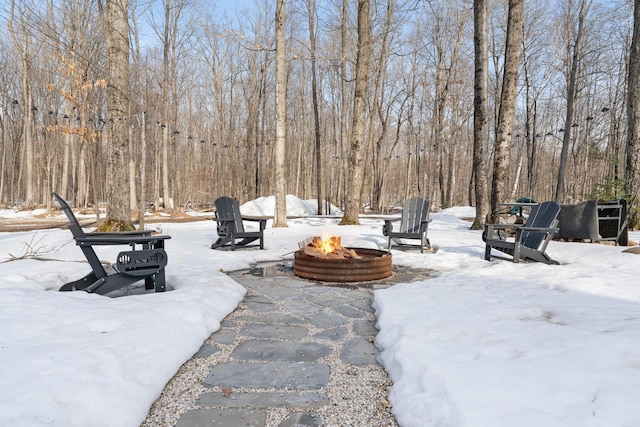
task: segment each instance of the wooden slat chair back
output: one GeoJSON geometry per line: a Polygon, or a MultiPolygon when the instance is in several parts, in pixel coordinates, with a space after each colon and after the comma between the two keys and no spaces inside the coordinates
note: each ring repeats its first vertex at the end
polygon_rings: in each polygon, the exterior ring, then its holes
{"type": "Polygon", "coordinates": [[[242,216],[240,209],[239,200],[224,196],[215,200],[214,204],[215,208],[215,216],[214,221],[217,225],[218,240],[212,244],[211,249],[217,249],[229,245],[231,250],[235,250],[236,246],[247,246],[248,244],[258,240],[260,249],[264,249],[264,230],[266,226],[266,219],[258,218],[248,218],[242,216]],[[245,230],[244,221],[253,222],[258,222],[259,229],[254,231],[245,230]]]}
{"type": "Polygon", "coordinates": [[[561,208],[556,202],[545,202],[532,207],[528,218],[524,225],[508,224],[491,224],[485,225],[485,230],[483,234],[483,238],[486,244],[485,251],[485,259],[490,260],[492,248],[512,256],[512,260],[516,263],[522,260],[536,261],[551,264],[558,264],[558,262],[552,259],[546,252],[547,245],[557,231],[558,217],[561,208]],[[505,231],[509,229],[515,229],[515,236],[513,240],[507,239],[505,231]]]}
{"type": "Polygon", "coordinates": [[[429,202],[419,198],[414,198],[407,201],[403,207],[402,216],[399,228],[399,232],[404,233],[419,233],[421,230],[421,224],[429,219],[429,202]]]}
{"type": "MultiPolygon", "coordinates": [[[[560,211],[560,206],[553,202],[545,202],[532,208],[530,214],[524,226],[524,230],[531,229],[535,229],[553,227],[557,224],[557,218],[560,211]]],[[[529,248],[544,251],[549,241],[549,233],[534,231],[523,231],[522,245],[529,248]]]]}
{"type": "Polygon", "coordinates": [[[59,290],[64,291],[83,290],[104,295],[118,289],[144,279],[146,289],[153,289],[157,292],[165,291],[165,268],[168,258],[164,248],[164,241],[171,238],[167,235],[154,235],[151,230],[141,230],[130,232],[98,233],[85,233],[67,202],[57,194],[53,193],[55,199],[68,220],[68,226],[76,243],[81,249],[90,266],[92,271],[80,279],[63,285],[59,290]],[[119,252],[115,263],[107,266],[103,265],[93,247],[99,245],[129,245],[131,250],[119,252]]]}
{"type": "Polygon", "coordinates": [[[429,214],[429,202],[421,198],[413,198],[408,200],[404,203],[399,225],[395,231],[392,223],[399,220],[386,220],[383,229],[383,235],[388,236],[388,250],[391,251],[392,241],[399,245],[407,245],[404,239],[420,241],[420,249],[422,253],[426,249],[430,249],[431,245],[427,236],[428,232],[428,225],[430,221],[429,214]]]}

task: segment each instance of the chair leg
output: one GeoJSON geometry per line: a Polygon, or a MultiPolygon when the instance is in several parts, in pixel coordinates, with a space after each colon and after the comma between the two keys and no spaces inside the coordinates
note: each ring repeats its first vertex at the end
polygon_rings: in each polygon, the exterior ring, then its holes
{"type": "Polygon", "coordinates": [[[76,281],[70,282],[64,285],[60,289],[60,291],[69,291],[82,290],[94,283],[98,280],[95,274],[92,272],[82,278],[76,281]]]}
{"type": "Polygon", "coordinates": [[[165,270],[161,269],[159,272],[154,275],[155,288],[155,292],[163,292],[166,290],[165,279],[165,270]]]}
{"type": "Polygon", "coordinates": [[[490,261],[491,247],[489,244],[486,244],[485,250],[485,254],[484,258],[485,260],[490,261]]]}
{"type": "Polygon", "coordinates": [[[517,241],[516,243],[513,250],[513,262],[515,263],[519,263],[520,259],[520,245],[517,241]]]}

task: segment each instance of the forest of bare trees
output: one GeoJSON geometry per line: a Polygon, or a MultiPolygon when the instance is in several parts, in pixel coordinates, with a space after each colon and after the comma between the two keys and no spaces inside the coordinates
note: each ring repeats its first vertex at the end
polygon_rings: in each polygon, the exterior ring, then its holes
{"type": "MultiPolygon", "coordinates": [[[[520,29],[515,114],[508,132],[509,145],[497,145],[505,138],[498,126],[502,90],[509,1],[485,0],[487,16],[486,118],[483,147],[474,146],[474,0],[370,0],[369,64],[364,106],[366,121],[354,121],[354,96],[358,96],[356,72],[359,0],[286,0],[285,40],[286,118],[286,192],[304,199],[320,198],[345,209],[353,195],[350,144],[355,125],[362,126],[363,187],[359,189],[364,209],[382,213],[415,195],[429,199],[435,209],[455,205],[475,205],[474,152],[484,182],[492,183],[496,147],[507,147],[509,160],[500,198],[505,201],[523,197],[569,203],[590,198],[619,198],[625,194],[629,54],[631,50],[634,4],[629,0],[526,0],[520,29]]],[[[276,149],[279,134],[276,107],[276,0],[256,0],[243,7],[223,7],[225,0],[129,0],[129,112],[116,114],[107,108],[107,25],[105,0],[7,0],[0,5],[0,203],[4,206],[51,206],[52,190],[82,207],[104,202],[112,189],[107,171],[110,155],[107,134],[114,121],[126,123],[129,135],[126,165],[133,212],[142,204],[169,209],[210,205],[217,196],[228,195],[243,201],[274,194],[276,149]]]]}

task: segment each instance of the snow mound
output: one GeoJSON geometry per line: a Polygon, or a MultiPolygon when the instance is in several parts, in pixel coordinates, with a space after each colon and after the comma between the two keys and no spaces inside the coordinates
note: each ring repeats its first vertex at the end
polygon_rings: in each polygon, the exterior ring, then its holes
{"type": "MultiPolygon", "coordinates": [[[[240,208],[242,215],[249,216],[274,216],[275,212],[275,196],[264,196],[243,204],[240,208]]],[[[317,199],[303,200],[293,195],[287,195],[286,199],[287,217],[305,217],[317,215],[317,199]]],[[[329,215],[340,215],[341,211],[332,204],[329,215]]]]}

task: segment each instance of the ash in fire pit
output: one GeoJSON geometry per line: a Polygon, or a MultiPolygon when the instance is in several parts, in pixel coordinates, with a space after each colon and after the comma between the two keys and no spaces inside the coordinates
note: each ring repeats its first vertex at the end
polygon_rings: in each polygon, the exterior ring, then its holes
{"type": "Polygon", "coordinates": [[[391,276],[392,272],[392,258],[389,252],[375,249],[357,248],[347,248],[342,246],[338,235],[323,239],[316,236],[299,244],[300,249],[294,254],[294,272],[297,276],[308,279],[332,282],[357,282],[377,280],[391,276]]]}

